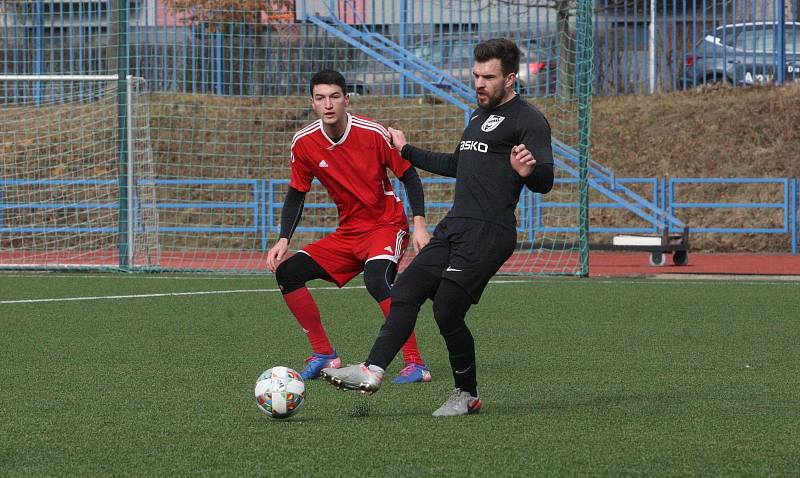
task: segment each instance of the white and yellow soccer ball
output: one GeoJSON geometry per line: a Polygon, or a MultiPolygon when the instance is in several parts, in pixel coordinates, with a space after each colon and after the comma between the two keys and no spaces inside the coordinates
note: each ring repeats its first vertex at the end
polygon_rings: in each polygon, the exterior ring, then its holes
{"type": "Polygon", "coordinates": [[[299,373],[292,369],[284,366],[275,366],[263,372],[258,378],[255,385],[255,397],[258,408],[272,418],[288,418],[297,412],[303,405],[305,398],[305,384],[299,373]]]}

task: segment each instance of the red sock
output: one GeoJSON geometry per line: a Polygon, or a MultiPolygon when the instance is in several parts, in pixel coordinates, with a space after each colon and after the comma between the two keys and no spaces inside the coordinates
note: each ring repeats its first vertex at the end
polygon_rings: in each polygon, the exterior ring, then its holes
{"type": "MultiPolygon", "coordinates": [[[[413,363],[421,365],[425,365],[421,357],[416,340],[414,331],[413,330],[408,339],[401,348],[405,364],[413,363]]],[[[385,318],[388,318],[391,304],[391,297],[378,303],[385,318]]]]}
{"type": "Polygon", "coordinates": [[[316,303],[307,288],[304,287],[283,295],[283,297],[288,307],[303,329],[307,336],[312,348],[315,353],[330,355],[334,352],[321,321],[319,310],[316,303]]]}

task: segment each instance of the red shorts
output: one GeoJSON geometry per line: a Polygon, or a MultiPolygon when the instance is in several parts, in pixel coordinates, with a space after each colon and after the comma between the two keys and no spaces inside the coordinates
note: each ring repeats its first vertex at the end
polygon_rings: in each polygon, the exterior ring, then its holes
{"type": "Polygon", "coordinates": [[[399,263],[409,242],[408,231],[394,226],[383,226],[362,233],[356,232],[341,233],[337,231],[305,247],[297,252],[307,254],[329,274],[338,287],[342,287],[353,278],[362,272],[367,261],[375,259],[387,259],[395,263],[399,263]]]}

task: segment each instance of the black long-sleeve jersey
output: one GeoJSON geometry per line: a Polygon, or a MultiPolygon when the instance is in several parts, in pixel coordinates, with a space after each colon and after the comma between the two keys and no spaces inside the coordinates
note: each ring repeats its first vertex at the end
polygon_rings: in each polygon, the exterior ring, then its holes
{"type": "Polygon", "coordinates": [[[553,158],[550,127],[544,115],[532,105],[517,96],[507,102],[491,110],[479,108],[472,113],[471,118],[454,153],[440,153],[428,151],[409,145],[402,147],[402,156],[419,168],[441,175],[456,178],[455,196],[453,206],[446,217],[479,219],[508,227],[516,228],[515,210],[523,186],[540,193],[549,193],[553,183],[553,158]],[[523,143],[536,159],[536,165],[532,174],[523,179],[510,165],[511,148],[523,143]]]}

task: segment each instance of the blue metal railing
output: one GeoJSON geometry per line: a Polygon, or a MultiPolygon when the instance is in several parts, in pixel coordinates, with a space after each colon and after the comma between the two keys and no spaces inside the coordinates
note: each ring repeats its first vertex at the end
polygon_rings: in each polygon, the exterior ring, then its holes
{"type": "MultiPolygon", "coordinates": [[[[588,186],[600,193],[635,215],[656,225],[660,231],[667,229],[679,230],[686,226],[682,222],[663,208],[664,202],[646,200],[625,185],[625,181],[619,181],[612,171],[595,161],[588,159],[588,186]]],[[[575,179],[579,179],[580,161],[576,150],[553,138],[552,142],[555,165],[575,179]]]]}
{"type": "Polygon", "coordinates": [[[155,186],[215,186],[219,185],[230,186],[247,186],[252,200],[248,202],[220,201],[196,202],[163,202],[155,204],[157,209],[207,209],[242,210],[249,211],[249,215],[252,219],[252,225],[246,226],[225,227],[215,226],[159,226],[159,232],[198,232],[257,233],[261,229],[259,225],[259,201],[261,197],[259,186],[261,181],[253,179],[176,179],[174,180],[154,180],[155,186]]]}
{"type": "Polygon", "coordinates": [[[388,68],[398,73],[401,78],[400,82],[403,92],[406,79],[421,86],[428,92],[432,93],[458,107],[463,111],[466,125],[472,107],[470,104],[474,95],[473,91],[462,82],[451,75],[416,57],[410,52],[383,35],[355,28],[334,17],[323,17],[316,15],[311,15],[307,19],[325,31],[357,48],[368,56],[378,61],[388,68]]]}
{"type": "MultiPolygon", "coordinates": [[[[663,223],[658,217],[643,212],[640,208],[632,207],[627,203],[619,201],[589,201],[589,210],[606,209],[624,209],[636,216],[635,222],[639,225],[620,227],[600,226],[590,227],[590,233],[624,233],[657,234],[661,233],[663,229],[663,223]]],[[[576,209],[580,206],[577,201],[550,201],[547,196],[543,196],[536,204],[536,210],[531,219],[534,225],[533,229],[539,232],[574,232],[576,227],[549,226],[543,222],[546,209],[576,209]]],[[[659,182],[656,178],[616,178],[617,185],[647,185],[649,199],[640,196],[641,201],[650,209],[663,207],[660,201],[659,182]]],[[[559,179],[556,183],[577,185],[578,179],[569,178],[567,179],[559,179]]]]}
{"type": "Polygon", "coordinates": [[[798,178],[673,178],[669,181],[667,190],[668,202],[668,207],[671,213],[676,210],[685,209],[739,209],[780,210],[783,216],[781,227],[692,227],[692,231],[698,233],[742,233],[765,234],[789,234],[791,238],[791,249],[793,254],[797,254],[798,214],[798,205],[797,196],[798,178]],[[678,185],[708,185],[708,184],[731,185],[776,185],[780,187],[783,199],[779,202],[751,202],[747,203],[715,201],[689,202],[682,202],[676,199],[676,190],[678,185]]]}
{"type": "MultiPolygon", "coordinates": [[[[636,188],[642,191],[640,198],[651,209],[663,209],[672,214],[678,211],[703,208],[716,210],[745,209],[780,212],[781,222],[779,226],[758,225],[735,227],[725,227],[706,224],[692,224],[691,233],[752,234],[781,234],[789,236],[791,254],[798,254],[799,217],[798,190],[800,178],[616,178],[617,187],[636,188]],[[701,187],[711,184],[729,186],[774,187],[773,194],[778,199],[774,202],[754,201],[691,201],[691,192],[681,192],[682,188],[701,187]]],[[[243,224],[218,226],[194,225],[159,225],[159,233],[258,234],[262,251],[267,250],[269,237],[279,232],[281,211],[288,180],[222,179],[192,179],[188,180],[155,180],[155,187],[194,189],[203,186],[237,187],[252,199],[248,201],[162,201],[155,204],[158,210],[211,209],[218,210],[247,211],[243,224]]],[[[35,210],[114,210],[119,207],[116,201],[77,202],[11,201],[6,193],[9,188],[31,186],[60,187],[68,186],[115,187],[117,182],[112,180],[0,180],[0,232],[12,237],[17,234],[34,233],[117,233],[116,225],[101,227],[88,227],[80,225],[58,226],[6,225],[7,211],[24,209],[35,210]]],[[[518,208],[518,230],[532,243],[536,234],[567,232],[577,232],[577,226],[552,225],[547,222],[549,209],[574,209],[576,218],[579,202],[551,200],[551,196],[543,196],[524,189],[518,208]]],[[[652,215],[639,215],[620,202],[590,201],[590,210],[611,209],[626,209],[636,217],[625,226],[594,225],[590,227],[589,233],[628,233],[659,234],[663,227],[663,218],[652,215]]],[[[422,178],[425,185],[453,184],[453,178],[422,178]]],[[[301,225],[297,231],[332,232],[334,227],[301,225]]],[[[337,209],[333,202],[305,203],[305,208],[324,209],[337,209]]],[[[452,203],[444,201],[427,203],[429,209],[449,209],[452,203]]],[[[555,185],[571,187],[578,182],[573,178],[559,178],[555,185]]],[[[401,199],[405,199],[400,183],[394,179],[395,189],[401,199]]]]}
{"type": "Polygon", "coordinates": [[[114,188],[119,184],[117,180],[68,180],[0,179],[0,233],[43,233],[47,232],[58,233],[118,233],[118,227],[77,226],[42,227],[38,226],[6,226],[5,221],[6,211],[27,209],[32,210],[118,210],[118,204],[115,198],[109,197],[109,201],[101,202],[37,202],[33,201],[17,202],[6,202],[5,197],[6,187],[47,186],[63,187],[78,186],[88,186],[114,188]]]}
{"type": "Polygon", "coordinates": [[[358,48],[362,51],[391,69],[411,80],[425,87],[427,91],[432,92],[453,103],[471,104],[474,97],[474,91],[464,83],[447,72],[439,70],[436,66],[417,57],[409,51],[385,36],[363,29],[356,28],[334,17],[324,17],[313,15],[308,19],[326,31],[358,48]]]}

